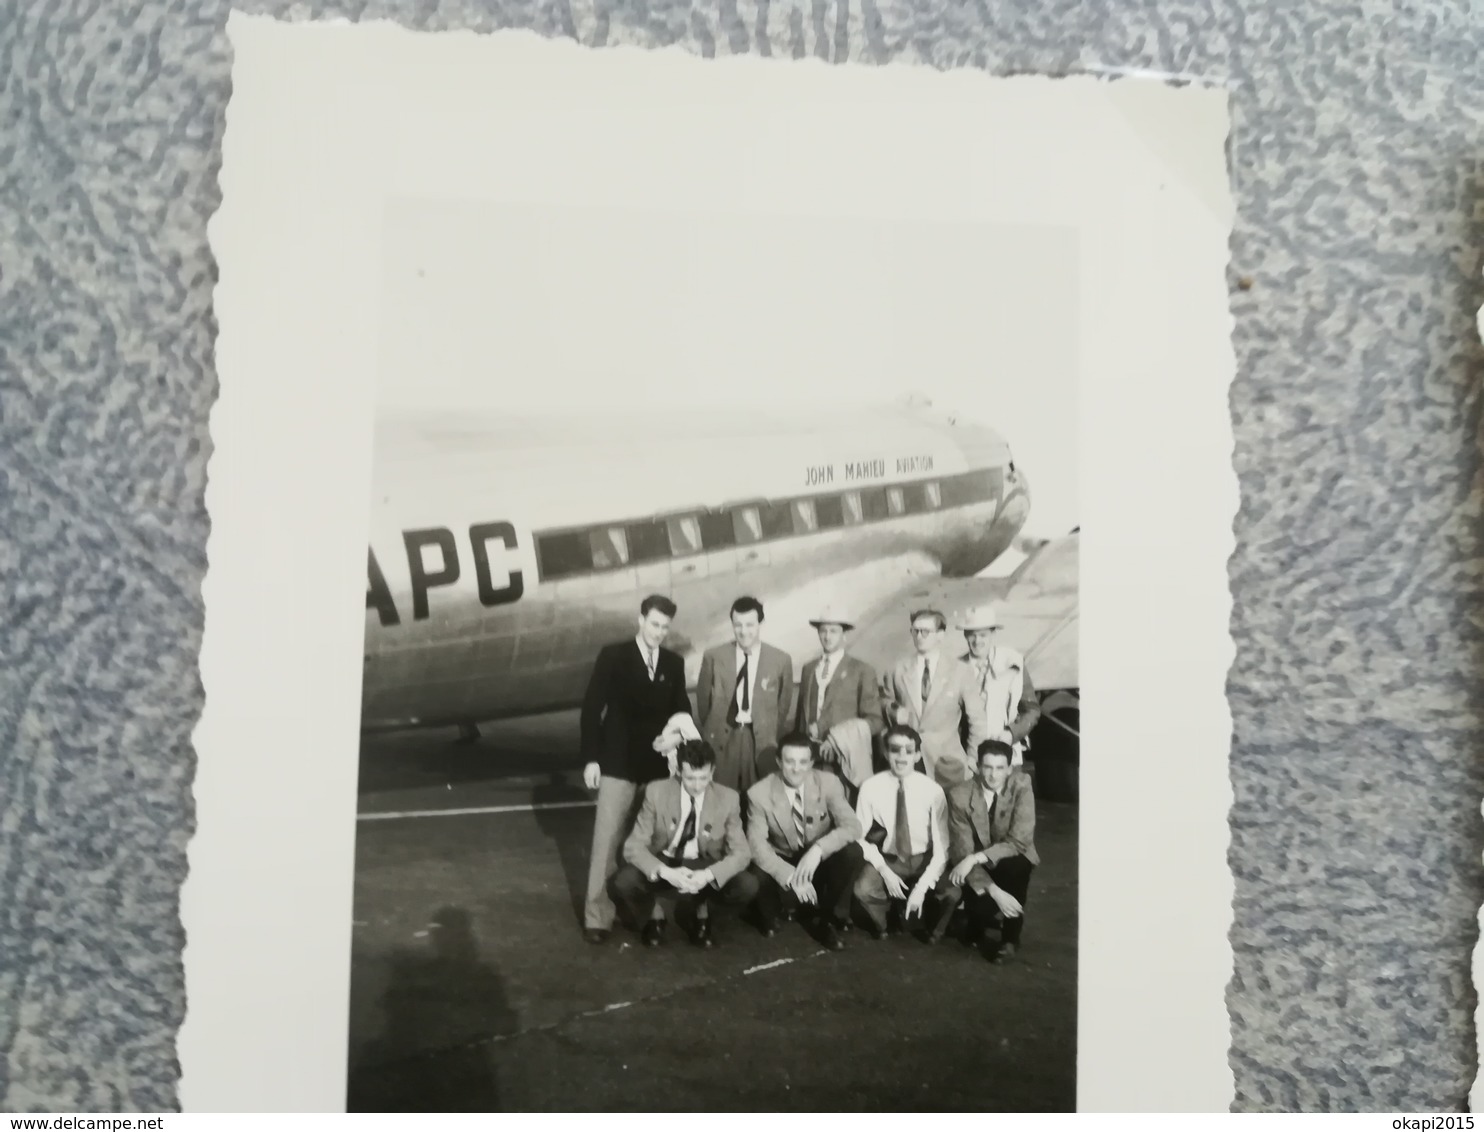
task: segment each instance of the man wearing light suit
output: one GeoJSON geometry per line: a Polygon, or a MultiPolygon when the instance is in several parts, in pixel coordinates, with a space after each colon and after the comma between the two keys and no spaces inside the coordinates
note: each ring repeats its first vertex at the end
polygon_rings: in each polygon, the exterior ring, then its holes
{"type": "Polygon", "coordinates": [[[641,934],[646,945],[655,948],[663,942],[665,923],[663,909],[656,897],[675,897],[678,913],[688,908],[691,913],[690,937],[693,944],[707,949],[715,945],[709,917],[709,903],[718,898],[731,905],[744,906],[756,898],[757,880],[746,870],[750,857],[736,792],[713,781],[715,754],[703,740],[682,741],[677,751],[678,776],[649,783],[636,823],[622,850],[627,863],[615,873],[612,883],[613,896],[634,923],[647,920],[641,934]],[[646,920],[643,904],[648,900],[651,906],[646,920]]]}
{"type": "Polygon", "coordinates": [[[991,605],[983,608],[971,608],[963,614],[959,628],[964,634],[969,651],[960,658],[974,671],[985,705],[989,738],[1001,740],[1011,745],[1014,753],[1012,765],[1021,766],[1030,733],[1041,717],[1033,683],[1022,654],[998,639],[1004,623],[997,606],[991,605]]]}
{"type": "Polygon", "coordinates": [[[962,736],[966,731],[968,750],[975,750],[988,737],[985,704],[972,670],[961,661],[942,650],[947,627],[946,617],[936,609],[913,612],[910,621],[916,655],[897,664],[883,682],[882,695],[885,717],[890,723],[911,725],[921,735],[923,757],[927,774],[946,789],[968,780],[973,773],[962,736]]]}
{"type": "Polygon", "coordinates": [[[821,763],[840,775],[853,804],[855,790],[872,774],[871,743],[885,726],[880,707],[880,687],[878,673],[868,664],[846,654],[846,634],[855,626],[830,605],[809,623],[817,630],[823,655],[803,668],[794,726],[819,745],[821,763]]]}
{"type": "Polygon", "coordinates": [[[700,733],[716,753],[716,782],[745,795],[753,784],[778,768],[778,742],[790,723],[794,682],[791,656],[760,640],[760,627],[764,617],[763,606],[757,599],[745,596],[734,601],[730,616],[735,641],[709,649],[702,659],[696,692],[700,733]]]}
{"type": "Polygon", "coordinates": [[[792,895],[804,909],[814,909],[814,931],[820,943],[834,951],[844,946],[838,932],[847,920],[852,890],[865,858],[858,843],[863,831],[837,776],[814,768],[813,745],[806,734],[793,732],[781,741],[779,771],[758,782],[749,792],[748,839],[753,859],[752,869],[759,884],[757,906],[764,936],[775,935],[786,892],[792,895]]]}

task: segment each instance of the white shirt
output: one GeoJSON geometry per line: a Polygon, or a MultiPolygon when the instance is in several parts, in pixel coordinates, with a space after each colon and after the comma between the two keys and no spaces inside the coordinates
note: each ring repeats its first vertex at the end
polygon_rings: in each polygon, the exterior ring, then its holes
{"type": "Polygon", "coordinates": [[[755,702],[755,693],[758,671],[758,660],[760,652],[760,644],[754,646],[750,653],[745,651],[738,645],[735,649],[735,660],[737,675],[741,675],[744,660],[746,660],[748,667],[747,702],[749,706],[748,710],[742,710],[742,686],[738,685],[734,693],[738,710],[737,723],[752,723],[751,705],[755,702]]]}
{"type": "MultiPolygon", "coordinates": [[[[940,877],[947,861],[948,833],[946,815],[946,796],[941,786],[932,779],[914,770],[905,779],[908,825],[913,844],[911,849],[917,852],[931,851],[931,857],[919,883],[929,890],[940,877]]],[[[862,784],[856,806],[857,816],[862,825],[863,837],[860,843],[866,862],[879,869],[886,867],[885,856],[896,854],[895,833],[898,780],[889,770],[875,775],[862,784]],[[880,849],[863,838],[877,820],[886,830],[886,839],[880,849]]]]}
{"type": "Polygon", "coordinates": [[[701,821],[700,814],[704,806],[705,792],[699,799],[695,799],[682,787],[680,792],[682,803],[679,823],[666,850],[667,854],[685,859],[693,859],[699,856],[698,841],[701,830],[701,821]],[[687,818],[693,807],[697,813],[694,836],[683,846],[679,845],[679,840],[684,829],[687,818]]]}
{"type": "Polygon", "coordinates": [[[642,659],[650,673],[650,679],[654,678],[657,672],[658,649],[651,650],[642,637],[638,636],[636,640],[636,644],[641,654],[642,659]]]}

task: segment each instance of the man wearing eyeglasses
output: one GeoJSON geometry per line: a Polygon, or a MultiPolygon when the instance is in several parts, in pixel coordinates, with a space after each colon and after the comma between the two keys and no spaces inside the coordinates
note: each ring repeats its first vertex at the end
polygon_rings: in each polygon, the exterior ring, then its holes
{"type": "Polygon", "coordinates": [[[965,750],[975,750],[988,737],[985,703],[970,667],[943,649],[947,626],[946,617],[938,610],[926,609],[912,613],[910,621],[915,654],[897,664],[882,683],[883,710],[888,723],[912,726],[921,737],[921,750],[927,774],[946,789],[968,780],[973,772],[965,750]]]}

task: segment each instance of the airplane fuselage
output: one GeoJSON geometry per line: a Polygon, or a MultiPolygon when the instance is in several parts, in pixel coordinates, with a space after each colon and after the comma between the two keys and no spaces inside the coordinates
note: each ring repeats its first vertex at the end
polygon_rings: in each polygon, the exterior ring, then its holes
{"type": "Polygon", "coordinates": [[[693,683],[705,648],[731,638],[727,611],[737,595],[752,594],[766,605],[764,637],[802,662],[819,647],[808,621],[826,600],[850,607],[862,624],[894,595],[924,576],[971,576],[1009,547],[1029,512],[1028,488],[1001,439],[989,430],[910,412],[857,414],[813,427],[757,421],[672,425],[663,442],[632,437],[612,421],[605,428],[505,429],[496,438],[469,428],[423,432],[407,453],[379,438],[368,575],[362,724],[369,729],[462,723],[555,710],[579,703],[598,647],[634,633],[639,601],[648,593],[667,593],[679,606],[667,645],[682,654],[693,683]]]}

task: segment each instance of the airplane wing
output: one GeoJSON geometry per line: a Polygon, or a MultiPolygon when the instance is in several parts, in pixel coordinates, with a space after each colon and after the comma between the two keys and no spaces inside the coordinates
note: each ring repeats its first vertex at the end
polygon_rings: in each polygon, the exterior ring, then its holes
{"type": "Polygon", "coordinates": [[[909,653],[908,618],[913,611],[924,608],[938,608],[949,618],[949,647],[962,652],[962,638],[956,629],[958,613],[969,607],[995,601],[1005,616],[1004,641],[1024,654],[1031,678],[1038,692],[1078,688],[1078,563],[1079,535],[1075,532],[1062,538],[1024,545],[1026,559],[1009,577],[933,578],[905,590],[874,612],[870,622],[858,627],[850,651],[883,672],[909,653]]]}

